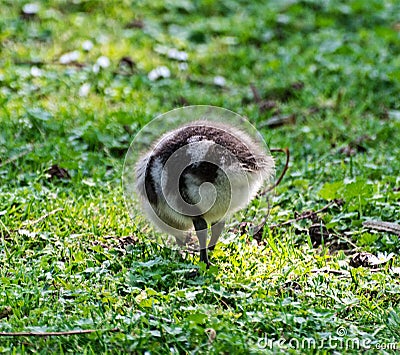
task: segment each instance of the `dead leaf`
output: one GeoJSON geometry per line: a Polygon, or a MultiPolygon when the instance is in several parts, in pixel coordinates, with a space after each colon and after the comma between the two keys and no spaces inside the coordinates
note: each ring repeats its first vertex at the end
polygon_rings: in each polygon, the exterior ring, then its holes
{"type": "Polygon", "coordinates": [[[174,107],[175,106],[179,106],[179,107],[183,106],[187,106],[189,105],[189,101],[184,97],[182,96],[177,97],[173,102],[174,107]]]}
{"type": "Polygon", "coordinates": [[[345,145],[347,146],[340,147],[338,150],[338,153],[341,154],[342,154],[348,157],[353,156],[356,154],[356,150],[349,145],[345,145]]]}
{"type": "Polygon", "coordinates": [[[306,210],[308,211],[303,211],[302,213],[298,213],[296,210],[294,213],[294,215],[297,221],[298,220],[308,219],[310,220],[314,223],[319,223],[321,220],[317,214],[317,212],[310,210],[306,210]]]}
{"type": "Polygon", "coordinates": [[[362,143],[368,142],[366,141],[371,141],[374,139],[370,136],[366,135],[362,135],[353,141],[349,142],[346,146],[339,148],[338,153],[343,154],[347,156],[352,156],[360,152],[366,152],[367,150],[366,146],[362,143]]]}
{"type": "Polygon", "coordinates": [[[11,315],[12,315],[13,311],[12,313],[12,308],[9,306],[7,306],[3,308],[0,312],[0,319],[7,318],[11,315]]]}
{"type": "Polygon", "coordinates": [[[119,68],[125,72],[125,71],[129,71],[131,74],[135,73],[136,69],[136,64],[132,59],[132,58],[128,56],[125,56],[121,58],[119,62],[119,68]]]}
{"type": "Polygon", "coordinates": [[[350,261],[350,266],[354,267],[355,268],[360,267],[377,268],[378,266],[382,266],[389,262],[394,256],[393,252],[386,256],[382,255],[378,257],[370,253],[366,252],[362,252],[354,254],[350,261]]]}
{"type": "Polygon", "coordinates": [[[299,82],[292,83],[291,86],[294,90],[302,90],[304,88],[305,84],[303,82],[299,81],[299,82]]]}
{"type": "Polygon", "coordinates": [[[142,19],[134,19],[125,26],[126,28],[135,29],[140,29],[144,28],[144,23],[142,19]]]}
{"type": "Polygon", "coordinates": [[[321,245],[323,240],[326,241],[330,236],[330,234],[328,230],[325,225],[321,222],[320,223],[316,223],[312,224],[309,228],[309,234],[313,247],[317,247],[321,245]]]}
{"type": "Polygon", "coordinates": [[[121,248],[125,248],[130,245],[136,245],[138,242],[138,238],[134,236],[126,236],[118,239],[119,245],[121,248]]]}
{"type": "Polygon", "coordinates": [[[266,112],[264,111],[270,110],[277,107],[277,102],[273,100],[262,100],[259,104],[260,113],[261,112],[266,112]]]}
{"type": "Polygon", "coordinates": [[[130,125],[123,125],[123,127],[124,131],[130,135],[133,135],[134,133],[134,132],[131,127],[130,125]]]}
{"type": "Polygon", "coordinates": [[[47,171],[48,176],[49,174],[49,178],[47,179],[52,180],[53,178],[64,179],[70,179],[71,177],[67,170],[66,169],[61,167],[56,164],[53,164],[47,171]]]}
{"type": "Polygon", "coordinates": [[[205,330],[206,335],[207,333],[208,338],[208,342],[211,344],[215,340],[216,336],[216,331],[212,328],[208,328],[206,329],[205,330]]]}
{"type": "Polygon", "coordinates": [[[291,84],[289,85],[291,86],[273,88],[268,91],[264,95],[266,99],[282,101],[282,102],[286,102],[295,97],[296,97],[298,91],[301,91],[304,87],[304,83],[302,82],[296,82],[291,84]]]}
{"type": "Polygon", "coordinates": [[[273,116],[266,121],[260,124],[260,128],[265,127],[274,128],[279,127],[284,125],[293,124],[296,122],[296,117],[293,113],[289,115],[279,115],[273,116]]]}
{"type": "Polygon", "coordinates": [[[291,292],[297,293],[302,291],[302,287],[301,286],[298,282],[294,281],[287,281],[282,285],[281,289],[284,290],[293,291],[291,292]]]}
{"type": "Polygon", "coordinates": [[[276,107],[277,106],[277,102],[274,100],[266,100],[262,99],[257,89],[254,84],[251,84],[250,87],[252,91],[254,99],[254,101],[258,104],[259,108],[259,111],[262,113],[266,111],[276,107]]]}

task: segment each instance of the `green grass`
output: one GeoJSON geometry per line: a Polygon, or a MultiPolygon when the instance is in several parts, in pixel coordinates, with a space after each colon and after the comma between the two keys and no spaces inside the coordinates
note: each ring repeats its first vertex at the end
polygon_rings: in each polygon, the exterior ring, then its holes
{"type": "MultiPolygon", "coordinates": [[[[0,337],[0,353],[208,353],[215,354],[329,352],[358,353],[356,340],[370,353],[393,353],[382,346],[400,345],[400,285],[398,272],[399,236],[365,229],[361,223],[369,218],[400,223],[400,57],[399,2],[395,0],[267,1],[263,2],[227,1],[40,1],[39,13],[29,18],[22,15],[23,1],[2,0],[0,8],[0,331],[5,332],[119,328],[120,332],[103,332],[65,337],[0,337]],[[308,210],[318,210],[334,199],[342,199],[319,215],[332,235],[320,245],[314,245],[310,219],[275,228],[266,228],[259,244],[239,231],[233,240],[218,245],[211,258],[216,267],[206,271],[195,256],[184,255],[152,243],[146,238],[147,223],[140,215],[133,224],[125,208],[121,183],[123,158],[136,132],[157,115],[186,103],[222,106],[247,117],[261,131],[270,147],[289,147],[292,156],[290,168],[272,201],[269,224],[283,223],[308,210]],[[350,267],[351,254],[361,251],[396,255],[379,269],[350,267]],[[272,129],[265,125],[270,116],[295,114],[296,123],[272,129]],[[163,53],[174,47],[188,54],[187,69],[163,53]],[[147,73],[163,64],[172,72],[170,77],[151,82],[147,73]],[[254,84],[263,100],[274,100],[275,107],[261,111],[249,85],[254,84]],[[67,169],[71,179],[47,178],[52,164],[67,169]],[[58,63],[62,54],[79,50],[78,65],[58,63]],[[100,55],[110,59],[109,67],[93,68],[100,55]],[[133,70],[119,64],[122,57],[130,57],[135,64],[133,70]],[[189,279],[185,276],[193,267],[200,267],[199,277],[189,279]],[[215,76],[223,76],[227,82],[223,88],[214,84],[215,76]],[[94,44],[88,53],[80,47],[86,39],[94,44]],[[320,272],[324,268],[340,270],[339,274],[320,272]],[[316,341],[316,346],[305,346],[307,339],[316,341]]],[[[278,170],[282,168],[283,158],[277,156],[278,170]]]]}

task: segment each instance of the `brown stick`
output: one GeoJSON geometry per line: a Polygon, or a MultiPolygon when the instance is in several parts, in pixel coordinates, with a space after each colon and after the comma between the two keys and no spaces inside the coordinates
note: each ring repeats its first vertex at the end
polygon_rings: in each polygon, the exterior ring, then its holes
{"type": "Polygon", "coordinates": [[[0,163],[0,168],[19,159],[20,158],[28,154],[32,151],[34,147],[33,146],[31,147],[25,151],[22,152],[0,163]]]}
{"type": "Polygon", "coordinates": [[[258,194],[258,197],[264,196],[267,193],[272,190],[280,184],[287,171],[289,166],[290,154],[289,148],[285,147],[287,148],[271,148],[270,151],[273,152],[282,152],[286,154],[286,160],[284,168],[281,174],[274,184],[266,188],[265,190],[258,194]]]}
{"type": "Polygon", "coordinates": [[[0,332],[0,337],[3,336],[7,336],[11,337],[13,336],[17,337],[28,336],[42,337],[53,336],[64,336],[77,335],[88,334],[98,332],[120,332],[120,329],[116,328],[111,328],[113,329],[98,329],[76,330],[67,331],[55,332],[0,332]]]}
{"type": "Polygon", "coordinates": [[[309,218],[313,215],[319,213],[320,213],[326,210],[334,204],[337,203],[334,201],[332,201],[320,209],[316,211],[306,211],[296,218],[286,221],[281,223],[275,224],[270,225],[270,228],[274,228],[279,227],[290,224],[297,221],[309,218]]]}
{"type": "Polygon", "coordinates": [[[51,211],[42,216],[36,220],[30,221],[25,221],[24,220],[23,225],[33,225],[38,223],[50,216],[56,213],[64,210],[64,208],[58,208],[56,209],[51,211]]]}
{"type": "Polygon", "coordinates": [[[257,89],[253,83],[251,83],[250,86],[251,89],[255,100],[257,102],[255,103],[260,103],[262,100],[260,95],[257,89]]]}
{"type": "Polygon", "coordinates": [[[367,221],[363,222],[363,226],[367,228],[379,231],[382,231],[394,234],[400,236],[400,225],[396,223],[391,222],[387,222],[376,220],[369,220],[371,221],[367,221]]]}
{"type": "MultiPolygon", "coordinates": [[[[334,204],[335,202],[336,201],[331,201],[331,202],[322,208],[316,211],[307,211],[303,213],[298,217],[281,223],[275,224],[270,225],[270,229],[287,225],[300,220],[309,218],[314,214],[316,214],[324,211],[334,204]]],[[[267,219],[267,216],[265,216],[259,225],[258,225],[253,229],[257,232],[256,233],[262,229],[266,223],[267,219]]]]}
{"type": "Polygon", "coordinates": [[[52,61],[48,62],[42,61],[17,61],[13,63],[16,65],[21,65],[36,66],[41,67],[39,66],[53,65],[68,66],[72,66],[80,68],[86,67],[88,65],[87,64],[75,61],[72,61],[68,63],[61,63],[57,61],[52,61]]]}

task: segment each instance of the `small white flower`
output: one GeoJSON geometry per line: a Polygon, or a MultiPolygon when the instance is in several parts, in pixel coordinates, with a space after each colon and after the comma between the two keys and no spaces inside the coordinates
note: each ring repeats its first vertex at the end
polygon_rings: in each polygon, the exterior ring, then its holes
{"type": "Polygon", "coordinates": [[[82,44],[82,49],[86,51],[90,51],[93,47],[94,46],[92,41],[88,40],[85,40],[82,44]]]}
{"type": "Polygon", "coordinates": [[[96,183],[92,180],[94,179],[88,178],[90,179],[83,179],[82,182],[83,183],[88,186],[92,187],[96,186],[96,183]]]}
{"type": "Polygon", "coordinates": [[[19,233],[19,235],[24,236],[31,237],[29,238],[34,238],[37,234],[38,233],[27,231],[29,230],[23,229],[19,229],[17,232],[19,233]]]}
{"type": "Polygon", "coordinates": [[[160,78],[169,78],[171,74],[169,69],[165,66],[160,66],[156,68],[149,72],[148,76],[149,80],[154,81],[160,78]]]}
{"type": "Polygon", "coordinates": [[[220,76],[216,76],[213,81],[215,85],[222,87],[226,85],[226,79],[224,77],[220,76]]]}
{"type": "Polygon", "coordinates": [[[30,69],[32,70],[30,71],[32,76],[35,77],[40,77],[42,74],[42,72],[38,67],[34,66],[30,69]]]}
{"type": "Polygon", "coordinates": [[[62,64],[68,64],[70,63],[78,60],[80,55],[79,51],[73,51],[64,54],[59,58],[59,62],[62,64]]]}
{"type": "Polygon", "coordinates": [[[188,68],[188,64],[186,63],[179,63],[178,66],[179,70],[184,71],[186,71],[188,68]]]}
{"type": "Polygon", "coordinates": [[[110,61],[108,57],[104,56],[101,56],[97,59],[96,64],[97,64],[102,68],[106,68],[110,66],[110,61]]]}
{"type": "Polygon", "coordinates": [[[40,8],[38,4],[34,3],[28,3],[23,6],[22,10],[24,14],[33,15],[37,13],[38,13],[40,8]]]}
{"type": "Polygon", "coordinates": [[[78,93],[80,97],[85,97],[89,94],[91,86],[89,83],[84,83],[79,89],[79,93],[78,93]]]}
{"type": "Polygon", "coordinates": [[[180,61],[187,61],[188,57],[188,55],[186,52],[177,50],[178,49],[169,49],[167,53],[167,56],[172,59],[174,59],[180,61]]]}
{"type": "Polygon", "coordinates": [[[109,42],[109,37],[105,34],[100,34],[96,39],[97,42],[103,44],[105,44],[109,42]]]}

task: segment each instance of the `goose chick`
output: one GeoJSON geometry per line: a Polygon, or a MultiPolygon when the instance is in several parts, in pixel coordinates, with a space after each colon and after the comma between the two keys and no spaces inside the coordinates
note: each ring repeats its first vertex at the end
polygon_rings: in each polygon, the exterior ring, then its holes
{"type": "Polygon", "coordinates": [[[143,155],[136,165],[136,188],[144,210],[150,220],[161,230],[175,236],[179,244],[183,244],[187,231],[194,226],[200,247],[200,261],[210,265],[207,251],[207,228],[211,224],[211,238],[208,245],[208,249],[213,250],[224,227],[226,218],[234,212],[244,207],[253,199],[265,180],[271,178],[274,172],[274,161],[264,150],[261,145],[244,132],[228,125],[207,121],[196,121],[164,134],[154,145],[152,149],[143,155]]]}

